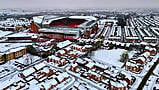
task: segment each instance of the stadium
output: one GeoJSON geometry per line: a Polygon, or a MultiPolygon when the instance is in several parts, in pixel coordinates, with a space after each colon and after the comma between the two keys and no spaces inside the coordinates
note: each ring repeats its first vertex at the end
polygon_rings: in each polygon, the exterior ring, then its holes
{"type": "Polygon", "coordinates": [[[33,22],[31,24],[31,31],[35,33],[39,33],[39,34],[43,35],[43,37],[56,39],[63,40],[75,40],[79,38],[88,38],[92,35],[90,34],[96,34],[98,30],[97,18],[96,18],[92,16],[71,16],[59,17],[55,16],[51,17],[47,16],[36,16],[38,17],[33,17],[33,22]]]}

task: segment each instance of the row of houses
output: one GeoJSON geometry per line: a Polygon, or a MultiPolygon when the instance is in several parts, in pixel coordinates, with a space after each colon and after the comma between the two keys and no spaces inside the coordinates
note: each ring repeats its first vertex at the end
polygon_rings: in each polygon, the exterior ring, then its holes
{"type": "Polygon", "coordinates": [[[70,82],[71,78],[66,72],[63,72],[63,73],[55,69],[50,67],[43,63],[41,63],[34,65],[34,66],[27,69],[23,71],[19,74],[19,77],[21,80],[17,82],[15,82],[3,88],[4,90],[11,89],[30,89],[34,87],[30,87],[33,85],[31,84],[35,84],[37,86],[33,88],[37,88],[41,90],[41,89],[44,90],[51,90],[55,88],[60,84],[64,83],[62,84],[68,84],[70,82]],[[33,81],[34,83],[32,83],[33,81]],[[20,82],[20,86],[19,84],[20,82]]]}
{"type": "Polygon", "coordinates": [[[27,52],[27,48],[25,47],[16,47],[18,48],[13,48],[1,53],[0,54],[0,61],[1,63],[12,60],[12,59],[16,59],[26,54],[27,52]]]}
{"type": "Polygon", "coordinates": [[[135,30],[138,32],[145,42],[152,42],[150,43],[154,42],[153,43],[157,41],[156,35],[155,37],[152,33],[151,34],[149,30],[145,28],[137,27],[135,30]]]}
{"type": "Polygon", "coordinates": [[[154,32],[155,31],[150,28],[158,28],[159,23],[157,19],[153,18],[147,17],[133,18],[133,17],[129,20],[130,26],[135,29],[136,29],[136,31],[140,34],[144,41],[149,42],[153,42],[151,41],[155,42],[156,42],[156,41],[158,34],[156,34],[156,31],[154,32]]]}
{"type": "Polygon", "coordinates": [[[56,64],[60,67],[61,66],[66,66],[64,65],[68,64],[68,62],[65,58],[61,58],[54,55],[50,55],[52,56],[48,56],[47,62],[49,63],[56,64]]]}
{"type": "Polygon", "coordinates": [[[110,32],[108,39],[109,40],[121,41],[122,31],[121,26],[113,26],[110,32]]]}
{"type": "Polygon", "coordinates": [[[130,43],[125,43],[112,41],[106,40],[104,40],[102,44],[104,47],[113,47],[120,48],[128,50],[132,47],[132,44],[130,43]]]}
{"type": "Polygon", "coordinates": [[[137,34],[133,28],[129,26],[125,26],[124,28],[125,32],[125,38],[126,42],[139,42],[140,41],[138,36],[137,35],[137,34]]]}
{"type": "Polygon", "coordinates": [[[102,39],[86,39],[80,38],[77,40],[77,44],[82,44],[86,45],[84,44],[89,45],[95,45],[97,43],[102,42],[102,39]]]}
{"type": "Polygon", "coordinates": [[[146,46],[144,50],[144,51],[145,52],[140,55],[136,57],[131,58],[133,59],[128,60],[128,62],[126,62],[125,69],[136,73],[140,73],[143,69],[146,62],[150,61],[150,56],[155,56],[157,54],[157,50],[154,48],[147,46],[146,46]]]}
{"type": "Polygon", "coordinates": [[[15,31],[22,30],[26,28],[29,28],[30,24],[30,21],[29,20],[25,18],[19,19],[8,18],[8,19],[4,21],[0,21],[0,29],[3,30],[15,31]]]}
{"type": "Polygon", "coordinates": [[[89,82],[90,82],[94,85],[102,89],[123,90],[127,90],[129,85],[132,85],[134,83],[135,79],[135,77],[130,75],[130,74],[123,72],[125,71],[120,71],[110,66],[104,65],[96,62],[92,62],[91,60],[86,58],[82,59],[78,58],[68,69],[68,72],[70,72],[74,74],[75,76],[79,76],[83,78],[89,82]],[[99,83],[99,82],[104,86],[97,86],[99,85],[95,83],[99,83]]]}
{"type": "Polygon", "coordinates": [[[86,45],[82,46],[75,44],[71,43],[73,42],[68,41],[64,41],[64,42],[61,42],[57,44],[57,48],[60,48],[60,50],[57,50],[55,53],[55,55],[51,55],[47,58],[47,62],[51,63],[53,65],[58,64],[55,66],[59,67],[64,66],[68,64],[69,60],[72,60],[76,58],[86,54],[89,49],[93,47],[90,45],[86,45]],[[63,43],[65,42],[68,42],[64,44],[63,43]]]}

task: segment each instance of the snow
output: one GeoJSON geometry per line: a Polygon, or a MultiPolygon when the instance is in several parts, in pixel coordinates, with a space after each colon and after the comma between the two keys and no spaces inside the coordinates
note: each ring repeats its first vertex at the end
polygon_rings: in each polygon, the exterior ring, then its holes
{"type": "Polygon", "coordinates": [[[35,69],[31,68],[28,69],[22,72],[25,77],[26,77],[31,74],[35,72],[35,69]]]}
{"type": "Polygon", "coordinates": [[[0,46],[0,52],[4,52],[10,49],[11,49],[23,46],[30,45],[33,43],[2,43],[0,44],[1,48],[0,46]]]}
{"type": "Polygon", "coordinates": [[[66,17],[55,17],[57,16],[53,17],[52,19],[46,20],[42,23],[44,24],[49,24],[53,21],[65,18],[66,17]]]}
{"type": "Polygon", "coordinates": [[[99,50],[93,52],[93,56],[91,58],[95,61],[100,62],[104,64],[109,64],[120,67],[125,63],[123,63],[119,61],[121,57],[122,54],[128,50],[121,49],[117,49],[107,50],[103,50],[99,49],[99,50]]]}
{"type": "Polygon", "coordinates": [[[16,33],[14,34],[6,36],[8,37],[37,37],[36,34],[30,33],[16,33]]]}
{"type": "Polygon", "coordinates": [[[159,64],[158,64],[153,72],[155,74],[159,76],[159,64]]]}
{"type": "Polygon", "coordinates": [[[41,63],[34,66],[37,70],[39,70],[46,66],[45,63],[41,63]]]}
{"type": "Polygon", "coordinates": [[[77,19],[81,19],[92,20],[96,20],[98,19],[92,16],[71,16],[68,18],[77,19]]]}
{"type": "Polygon", "coordinates": [[[90,62],[84,66],[87,66],[85,67],[92,68],[94,65],[94,63],[90,62]]]}
{"type": "Polygon", "coordinates": [[[48,58],[57,60],[58,62],[60,59],[60,58],[54,55],[50,55],[52,56],[48,56],[48,58]]]}
{"type": "Polygon", "coordinates": [[[138,52],[136,51],[131,51],[128,53],[129,59],[133,58],[133,56],[136,55],[134,54],[138,52]]]}
{"type": "Polygon", "coordinates": [[[27,48],[25,47],[19,47],[17,48],[16,48],[8,50],[8,52],[7,53],[20,51],[21,50],[27,48]]]}
{"type": "Polygon", "coordinates": [[[11,31],[1,31],[0,29],[0,38],[12,33],[14,32],[11,31]]]}
{"type": "Polygon", "coordinates": [[[62,48],[63,48],[73,43],[68,40],[66,40],[66,41],[58,43],[57,46],[57,47],[62,48]]]}
{"type": "Polygon", "coordinates": [[[43,20],[44,16],[35,16],[37,17],[33,17],[33,21],[39,24],[41,24],[43,20]]]}
{"type": "Polygon", "coordinates": [[[117,20],[109,19],[103,19],[99,20],[100,25],[101,24],[104,24],[104,26],[106,22],[113,22],[115,25],[118,21],[117,20]]]}

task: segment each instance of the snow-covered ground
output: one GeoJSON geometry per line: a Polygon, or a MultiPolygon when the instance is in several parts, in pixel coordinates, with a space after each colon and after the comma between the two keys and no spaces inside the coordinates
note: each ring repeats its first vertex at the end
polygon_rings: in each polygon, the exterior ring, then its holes
{"type": "Polygon", "coordinates": [[[158,64],[153,72],[153,73],[159,77],[159,64],[158,64]]]}
{"type": "Polygon", "coordinates": [[[14,33],[11,31],[1,31],[0,29],[0,38],[1,38],[9,34],[14,33]]]}
{"type": "Polygon", "coordinates": [[[114,66],[123,67],[121,66],[125,63],[120,62],[121,55],[128,50],[120,49],[105,50],[100,49],[91,53],[93,53],[93,54],[91,58],[95,61],[105,64],[110,64],[114,66]]]}

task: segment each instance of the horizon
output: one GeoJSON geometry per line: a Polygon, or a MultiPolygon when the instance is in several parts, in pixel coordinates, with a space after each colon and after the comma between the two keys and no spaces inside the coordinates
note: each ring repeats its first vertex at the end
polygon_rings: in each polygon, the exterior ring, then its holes
{"type": "Polygon", "coordinates": [[[24,9],[97,9],[114,8],[159,8],[159,1],[157,0],[130,0],[132,1],[124,0],[117,1],[115,0],[99,0],[101,1],[95,0],[64,0],[63,1],[57,0],[11,0],[13,1],[7,0],[1,0],[0,7],[0,9],[17,8],[24,9]]]}

